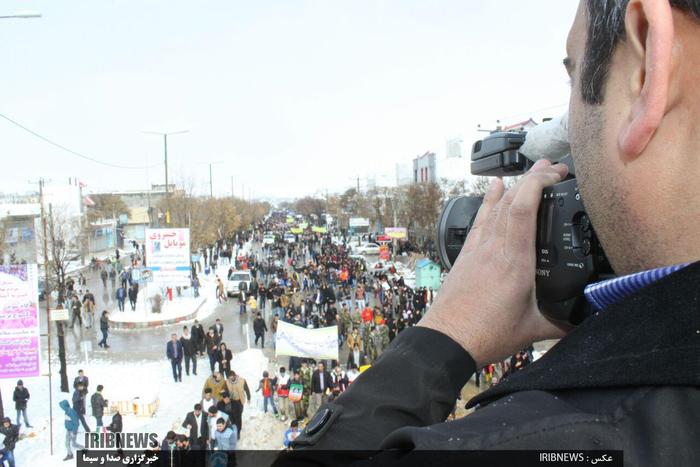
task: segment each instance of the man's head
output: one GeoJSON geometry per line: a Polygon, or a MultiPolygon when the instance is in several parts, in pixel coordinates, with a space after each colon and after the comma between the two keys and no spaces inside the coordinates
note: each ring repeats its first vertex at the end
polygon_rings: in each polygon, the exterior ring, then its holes
{"type": "Polygon", "coordinates": [[[700,205],[693,202],[700,194],[695,182],[700,173],[696,159],[700,144],[700,137],[693,127],[700,116],[700,93],[695,83],[700,67],[700,0],[581,0],[568,40],[565,64],[572,80],[569,134],[578,180],[586,207],[615,271],[622,274],[700,258],[700,248],[694,240],[700,230],[700,205]]]}
{"type": "Polygon", "coordinates": [[[78,372],[78,375],[82,377],[83,375],[84,377],[84,372],[81,368],[78,372]]]}
{"type": "Polygon", "coordinates": [[[208,408],[208,416],[211,417],[216,417],[218,411],[217,411],[216,407],[212,406],[208,408]]]}
{"type": "Polygon", "coordinates": [[[4,427],[8,428],[11,424],[11,419],[7,417],[4,417],[2,421],[4,427]]]}
{"type": "Polygon", "coordinates": [[[317,367],[320,372],[323,372],[325,369],[325,364],[323,362],[319,362],[317,367]]]}
{"type": "Polygon", "coordinates": [[[212,397],[212,389],[210,388],[206,388],[204,391],[204,397],[206,400],[210,400],[212,397]]]}
{"type": "Polygon", "coordinates": [[[223,417],[219,417],[221,418],[218,418],[216,423],[217,429],[219,432],[223,432],[224,431],[226,427],[225,425],[226,423],[223,417]]]}
{"type": "Polygon", "coordinates": [[[172,335],[171,333],[171,339],[173,342],[177,341],[177,334],[173,333],[172,335]]]}
{"type": "Polygon", "coordinates": [[[96,391],[101,393],[103,391],[104,387],[104,386],[100,384],[101,385],[97,385],[96,390],[96,391]]]}
{"type": "Polygon", "coordinates": [[[202,413],[202,405],[198,403],[194,405],[194,413],[197,417],[198,416],[202,413]]]}
{"type": "Polygon", "coordinates": [[[183,330],[183,336],[187,336],[189,335],[189,331],[186,325],[185,327],[184,325],[183,330]]]}

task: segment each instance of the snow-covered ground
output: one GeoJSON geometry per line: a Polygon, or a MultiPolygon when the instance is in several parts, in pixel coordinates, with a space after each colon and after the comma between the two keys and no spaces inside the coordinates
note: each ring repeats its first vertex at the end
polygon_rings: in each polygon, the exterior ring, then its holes
{"type": "MultiPolygon", "coordinates": [[[[197,375],[183,376],[182,383],[173,383],[171,369],[168,361],[135,361],[121,364],[109,363],[95,359],[88,364],[68,364],[69,385],[79,370],[83,369],[90,380],[89,397],[99,383],[104,385],[103,395],[108,401],[142,399],[159,399],[159,408],[153,417],[143,417],[123,413],[124,432],[152,432],[158,434],[160,441],[168,430],[185,433],[181,427],[185,416],[201,398],[201,392],[208,373],[206,359],[202,357],[199,361],[201,371],[197,375]]],[[[28,436],[18,442],[15,453],[18,466],[51,466],[68,465],[61,461],[66,453],[64,445],[65,435],[63,411],[58,407],[59,401],[65,399],[70,401],[72,393],[60,393],[58,374],[53,376],[53,404],[54,456],[50,455],[49,442],[49,394],[47,377],[27,378],[23,380],[31,395],[28,413],[33,429],[21,431],[28,436]]],[[[251,349],[235,355],[232,367],[247,380],[252,393],[252,401],[244,408],[242,436],[238,449],[280,449],[287,424],[277,420],[271,413],[262,413],[262,395],[254,392],[263,371],[268,369],[269,363],[261,350],[251,349]]],[[[6,410],[13,408],[11,398],[15,381],[4,380],[0,383],[6,410]]],[[[95,421],[88,408],[87,424],[94,429],[95,421]]],[[[109,423],[111,416],[104,416],[105,424],[109,423]]],[[[82,431],[79,431],[79,443],[82,439],[82,431]]],[[[14,421],[14,410],[9,414],[14,421]]]]}

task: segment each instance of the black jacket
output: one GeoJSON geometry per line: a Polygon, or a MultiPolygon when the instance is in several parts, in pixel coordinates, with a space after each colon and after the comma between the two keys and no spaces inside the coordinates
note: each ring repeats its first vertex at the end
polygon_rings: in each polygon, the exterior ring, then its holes
{"type": "Polygon", "coordinates": [[[13,399],[15,402],[15,406],[16,410],[26,409],[27,405],[27,401],[29,400],[30,396],[29,392],[27,388],[23,386],[20,388],[19,386],[15,388],[13,395],[13,399]]]}
{"type": "Polygon", "coordinates": [[[190,442],[192,445],[196,444],[202,447],[204,443],[208,438],[209,432],[208,417],[206,413],[204,412],[201,413],[200,427],[200,436],[199,440],[196,436],[197,432],[197,425],[195,416],[193,412],[189,412],[186,416],[184,421],[181,427],[185,428],[189,425],[191,426],[189,436],[190,442]]]}
{"type": "Polygon", "coordinates": [[[19,429],[17,425],[12,424],[11,423],[9,427],[5,427],[4,424],[0,424],[0,432],[4,437],[4,449],[8,451],[14,450],[17,441],[19,436],[19,429]]]}
{"type": "Polygon", "coordinates": [[[121,414],[117,412],[117,413],[113,415],[112,420],[110,424],[107,428],[107,430],[111,432],[116,433],[122,432],[123,427],[121,414]]]}
{"type": "Polygon", "coordinates": [[[414,449],[523,449],[624,450],[625,465],[671,466],[695,464],[700,455],[700,316],[700,263],[696,263],[657,282],[588,318],[540,359],[470,401],[469,406],[480,406],[472,415],[444,424],[459,392],[475,370],[474,360],[458,345],[442,333],[418,327],[406,329],[370,368],[328,407],[333,411],[329,419],[314,435],[303,434],[295,441],[296,449],[312,446],[316,449],[366,449],[389,448],[414,449]]]}
{"type": "Polygon", "coordinates": [[[193,326],[191,330],[191,337],[195,343],[197,345],[201,344],[204,340],[206,334],[203,327],[200,323],[199,325],[193,326]]]}
{"type": "MultiPolygon", "coordinates": [[[[321,393],[321,373],[318,369],[313,371],[311,380],[313,393],[321,393]]],[[[329,371],[324,370],[323,375],[324,387],[324,393],[326,389],[332,389],[333,385],[333,382],[329,371]]]]}
{"type": "Polygon", "coordinates": [[[79,376],[75,377],[73,385],[74,389],[77,389],[78,383],[82,382],[84,387],[82,392],[85,394],[89,393],[88,392],[89,383],[89,379],[86,375],[82,377],[79,376]]]}
{"type": "Polygon", "coordinates": [[[92,417],[102,417],[104,414],[104,409],[108,407],[107,401],[104,398],[101,393],[95,392],[91,397],[90,401],[92,410],[92,417]]]}
{"type": "Polygon", "coordinates": [[[85,404],[85,394],[81,393],[80,391],[76,389],[73,394],[72,399],[73,408],[79,415],[83,415],[86,413],[85,404]]]}
{"type": "Polygon", "coordinates": [[[191,337],[187,339],[182,336],[180,339],[184,355],[188,357],[193,357],[196,353],[196,345],[194,339],[191,337]]]}
{"type": "Polygon", "coordinates": [[[268,331],[266,324],[263,318],[256,318],[253,322],[253,327],[255,335],[262,335],[265,333],[264,332],[268,331]]]}

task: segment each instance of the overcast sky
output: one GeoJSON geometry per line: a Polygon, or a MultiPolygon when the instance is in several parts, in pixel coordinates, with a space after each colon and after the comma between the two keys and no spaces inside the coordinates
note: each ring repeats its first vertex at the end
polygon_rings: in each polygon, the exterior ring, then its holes
{"type": "MultiPolygon", "coordinates": [[[[430,149],[444,158],[446,138],[462,136],[467,150],[477,136],[476,124],[492,127],[500,117],[505,124],[564,112],[570,88],[562,64],[566,37],[578,0],[448,0],[336,1],[132,0],[2,0],[0,15],[26,9],[41,11],[43,19],[0,20],[0,113],[71,149],[112,164],[139,167],[163,162],[162,138],[141,132],[189,130],[188,134],[172,136],[169,141],[171,180],[191,179],[201,192],[208,192],[208,161],[224,161],[214,166],[214,192],[230,194],[232,174],[237,196],[243,183],[258,196],[287,197],[328,190],[337,191],[353,185],[355,177],[388,170],[430,149]]],[[[78,176],[91,190],[144,188],[165,178],[162,166],[146,170],[118,169],[79,159],[0,119],[1,191],[25,190],[27,181],[43,177],[59,181],[78,176]]]]}

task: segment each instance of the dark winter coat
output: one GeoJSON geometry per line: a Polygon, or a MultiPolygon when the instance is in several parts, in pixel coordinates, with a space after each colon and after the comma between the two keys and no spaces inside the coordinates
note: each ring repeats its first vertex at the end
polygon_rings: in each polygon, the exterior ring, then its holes
{"type": "Polygon", "coordinates": [[[333,385],[333,382],[329,371],[325,370],[322,375],[319,370],[315,370],[312,375],[311,381],[313,393],[322,393],[321,388],[321,377],[323,377],[324,384],[323,387],[323,393],[327,389],[332,389],[333,385]]]}
{"type": "Polygon", "coordinates": [[[95,417],[102,417],[104,414],[104,409],[108,407],[107,401],[103,398],[102,393],[96,392],[91,396],[91,400],[92,416],[95,417]]]}
{"type": "Polygon", "coordinates": [[[253,325],[253,329],[256,336],[258,335],[262,335],[265,333],[264,332],[268,331],[266,324],[263,318],[259,317],[254,320],[253,325]]]}
{"type": "Polygon", "coordinates": [[[13,399],[15,402],[15,406],[16,410],[26,409],[27,405],[27,401],[28,401],[30,397],[30,393],[26,387],[19,387],[19,386],[15,388],[13,395],[13,399]]]}
{"type": "Polygon", "coordinates": [[[109,321],[107,317],[106,316],[102,316],[101,318],[100,316],[100,327],[101,331],[108,331],[109,329],[109,321]]]}
{"type": "Polygon", "coordinates": [[[74,380],[73,386],[75,390],[76,388],[77,390],[78,383],[83,383],[83,388],[82,392],[85,394],[89,393],[88,392],[89,382],[89,378],[86,376],[77,376],[74,380]]]}
{"type": "MultiPolygon", "coordinates": [[[[332,413],[312,434],[304,433],[295,441],[295,451],[307,447],[337,450],[375,449],[456,450],[503,449],[512,450],[624,450],[624,465],[672,466],[693,464],[700,456],[700,445],[697,441],[700,422],[700,347],[698,316],[700,297],[700,263],[694,263],[623,299],[586,319],[541,358],[470,401],[468,405],[480,407],[473,414],[455,421],[445,422],[461,389],[476,370],[475,362],[464,349],[444,334],[423,327],[414,327],[404,330],[368,371],[327,407],[332,413]]],[[[345,464],[350,460],[333,457],[333,465],[345,464]]],[[[382,455],[372,459],[372,465],[382,465],[382,455]]]]}
{"type": "Polygon", "coordinates": [[[218,351],[218,347],[222,339],[215,333],[211,337],[208,333],[205,338],[205,343],[207,350],[207,354],[216,354],[218,351]]]}
{"type": "Polygon", "coordinates": [[[67,400],[62,400],[59,405],[65,413],[66,417],[64,423],[65,429],[69,432],[77,432],[79,425],[79,418],[77,412],[72,408],[67,400]]]}
{"type": "Polygon", "coordinates": [[[0,432],[4,437],[4,449],[7,451],[13,451],[19,436],[19,429],[17,425],[10,424],[10,427],[5,427],[4,424],[0,424],[0,432]]]}
{"type": "Polygon", "coordinates": [[[116,433],[122,432],[123,427],[122,422],[122,417],[120,413],[115,413],[117,414],[113,415],[112,420],[110,424],[107,428],[107,430],[111,432],[116,433]]]}
{"type": "Polygon", "coordinates": [[[198,345],[203,342],[205,338],[205,334],[203,326],[201,324],[194,326],[193,326],[191,330],[191,336],[196,345],[198,345]]]}
{"type": "Polygon", "coordinates": [[[85,402],[85,394],[76,389],[73,394],[72,399],[73,409],[79,414],[83,415],[86,413],[85,402]]]}
{"type": "Polygon", "coordinates": [[[181,336],[180,342],[185,356],[190,357],[196,355],[196,346],[194,341],[191,337],[187,339],[181,336]]]}
{"type": "Polygon", "coordinates": [[[183,429],[190,425],[189,440],[192,445],[196,444],[202,447],[207,439],[209,434],[208,430],[209,430],[208,418],[207,414],[203,412],[201,413],[200,428],[200,439],[196,438],[197,430],[197,424],[194,412],[189,412],[186,416],[182,425],[183,429]]]}

